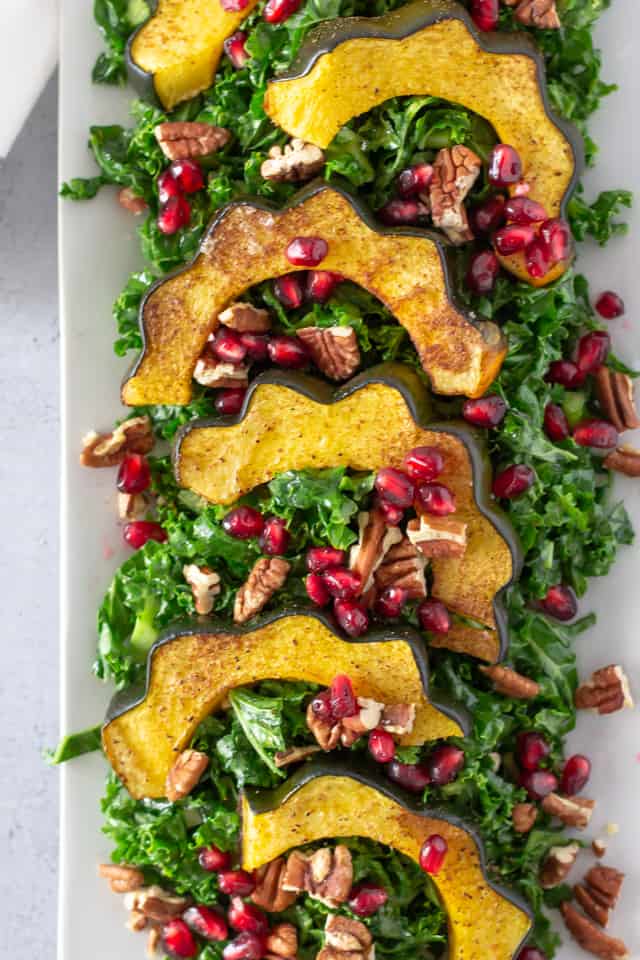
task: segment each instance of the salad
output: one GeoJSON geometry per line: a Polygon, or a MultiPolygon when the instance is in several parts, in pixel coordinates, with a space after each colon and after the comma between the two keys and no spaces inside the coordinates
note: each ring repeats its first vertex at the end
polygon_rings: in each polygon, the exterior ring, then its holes
{"type": "Polygon", "coordinates": [[[578,676],[573,642],[596,621],[580,602],[591,577],[605,575],[634,531],[612,488],[613,474],[640,476],[640,455],[620,435],[640,425],[633,395],[635,372],[611,352],[607,326],[625,312],[620,294],[604,290],[594,298],[574,263],[575,243],[590,237],[602,245],[625,230],[620,211],[632,203],[626,189],[610,189],[590,202],[580,183],[581,170],[597,160],[587,121],[612,87],[603,82],[591,32],[606,0],[412,0],[208,0],[95,0],[94,13],[106,45],[93,70],[93,82],[135,85],[131,126],[92,126],[89,141],[99,172],[62,184],[62,195],[79,202],[115,185],[114,201],[136,218],[146,267],[131,275],[114,306],[115,352],[133,363],[121,389],[128,417],[87,434],[82,443],[81,466],[114,471],[114,512],[131,555],[115,573],[98,612],[95,675],[115,689],[107,715],[95,728],[66,736],[51,758],[56,764],[101,749],[110,767],[101,804],[113,859],[98,868],[152,955],[206,960],[551,959],[560,945],[553,914],[586,952],[605,959],[629,956],[628,947],[608,927],[625,879],[590,826],[597,799],[589,794],[590,759],[564,749],[583,708],[606,714],[634,706],[623,664],[604,663],[592,676],[578,676]]]}

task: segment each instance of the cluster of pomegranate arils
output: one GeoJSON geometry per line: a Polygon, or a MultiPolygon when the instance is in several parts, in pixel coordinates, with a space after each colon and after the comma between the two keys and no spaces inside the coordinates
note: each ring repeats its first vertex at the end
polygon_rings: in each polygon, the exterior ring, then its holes
{"type": "MultiPolygon", "coordinates": [[[[274,24],[279,24],[283,22],[295,13],[302,4],[302,0],[268,0],[263,10],[262,16],[267,23],[274,24]]],[[[221,6],[224,11],[234,13],[243,11],[249,6],[250,0],[219,0],[221,6]]]]}
{"type": "Polygon", "coordinates": [[[159,230],[166,235],[173,235],[180,229],[190,224],[191,207],[186,195],[191,195],[203,189],[205,185],[204,176],[200,167],[194,160],[188,159],[175,161],[159,175],[157,182],[158,195],[160,207],[157,222],[159,230]]]}
{"type": "MultiPolygon", "coordinates": [[[[151,472],[148,460],[143,454],[135,453],[128,453],[120,465],[117,477],[117,487],[120,492],[129,495],[138,495],[147,491],[151,484],[151,472]]],[[[161,525],[152,521],[134,520],[124,524],[123,533],[125,542],[134,549],[140,549],[150,540],[164,543],[167,539],[167,533],[161,525]]]]}
{"type": "Polygon", "coordinates": [[[272,556],[277,556],[285,554],[290,544],[290,534],[284,519],[275,516],[266,518],[256,509],[247,505],[242,505],[233,509],[223,518],[222,525],[224,530],[232,537],[243,540],[254,538],[259,538],[259,544],[263,553],[272,556]]]}
{"type": "Polygon", "coordinates": [[[559,790],[564,796],[576,796],[585,786],[591,774],[591,764],[587,757],[579,754],[573,755],[566,761],[559,778],[553,771],[542,766],[551,753],[551,746],[540,732],[528,731],[518,734],[516,748],[516,760],[520,771],[518,783],[524,788],[532,800],[539,801],[551,793],[559,790]]]}

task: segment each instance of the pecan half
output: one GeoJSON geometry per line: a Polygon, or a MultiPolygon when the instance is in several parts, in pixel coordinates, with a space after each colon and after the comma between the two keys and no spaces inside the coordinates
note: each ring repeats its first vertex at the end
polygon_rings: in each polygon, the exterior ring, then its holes
{"type": "Polygon", "coordinates": [[[262,163],[260,172],[264,179],[281,182],[299,182],[307,180],[316,175],[323,167],[325,163],[325,157],[323,152],[319,147],[295,138],[282,148],[278,145],[271,148],[268,154],[268,159],[262,163]]]}
{"type": "Polygon", "coordinates": [[[383,729],[395,736],[403,736],[412,732],[415,723],[416,711],[416,704],[394,704],[392,705],[385,705],[382,714],[380,725],[383,729]]]}
{"type": "Polygon", "coordinates": [[[150,418],[146,416],[127,419],[110,433],[106,434],[99,434],[93,431],[86,435],[83,440],[83,448],[80,458],[81,466],[95,468],[110,467],[121,464],[126,455],[130,453],[146,454],[153,448],[154,442],[150,418]]]}
{"type": "Polygon", "coordinates": [[[496,691],[504,695],[517,699],[532,699],[538,696],[540,692],[540,687],[538,683],[508,667],[497,665],[479,667],[480,671],[490,679],[496,691]]]}
{"type": "Polygon", "coordinates": [[[574,895],[576,900],[588,916],[605,929],[608,925],[610,913],[608,908],[598,903],[586,886],[577,883],[574,888],[574,895]]]}
{"type": "Polygon", "coordinates": [[[533,828],[537,818],[537,809],[534,803],[517,803],[512,810],[512,819],[514,830],[518,833],[522,834],[527,833],[533,828]]]}
{"type": "Polygon", "coordinates": [[[144,876],[141,870],[132,866],[117,864],[100,864],[98,869],[99,876],[109,880],[112,891],[116,893],[126,893],[140,889],[144,886],[144,876]]]}
{"type": "Polygon", "coordinates": [[[562,883],[568,875],[576,860],[580,848],[577,843],[572,843],[565,846],[555,846],[550,848],[542,865],[539,878],[541,886],[545,889],[549,889],[562,883]]]}
{"type": "Polygon", "coordinates": [[[197,784],[209,763],[208,755],[192,749],[187,749],[180,754],[168,773],[165,786],[167,799],[171,802],[175,802],[190,794],[197,784]]]}
{"type": "Polygon", "coordinates": [[[154,133],[157,141],[162,151],[167,158],[172,161],[204,157],[218,151],[228,143],[231,137],[230,131],[225,128],[205,123],[193,122],[166,122],[155,126],[154,133]]]}
{"type": "Polygon", "coordinates": [[[630,956],[625,944],[620,940],[609,936],[601,930],[590,920],[582,914],[570,903],[564,901],[560,908],[566,927],[577,942],[584,950],[604,960],[624,960],[630,956]]]}
{"type": "Polygon", "coordinates": [[[141,197],[135,194],[131,187],[125,187],[118,192],[118,201],[120,205],[129,212],[136,216],[142,214],[147,210],[148,206],[145,200],[141,197]]]}
{"type": "Polygon", "coordinates": [[[366,956],[373,943],[373,938],[368,928],[361,921],[338,915],[330,915],[326,917],[325,928],[325,937],[326,945],[333,948],[341,953],[358,951],[366,956]]]}
{"type": "Polygon", "coordinates": [[[623,474],[630,477],[640,477],[640,450],[626,444],[619,447],[604,458],[603,463],[606,468],[623,474]]]}
{"type": "Polygon", "coordinates": [[[218,315],[218,321],[224,325],[239,332],[258,333],[265,333],[271,329],[271,318],[267,310],[256,307],[249,303],[237,302],[232,304],[218,315]]]}
{"type": "Polygon", "coordinates": [[[403,536],[402,540],[390,547],[374,575],[375,587],[381,592],[389,586],[401,587],[408,591],[408,599],[423,599],[427,594],[424,570],[426,561],[416,548],[407,538],[403,536]]]}
{"type": "Polygon", "coordinates": [[[275,593],[282,587],[286,580],[290,569],[290,564],[282,558],[269,558],[263,557],[256,562],[246,582],[237,592],[234,605],[234,621],[238,623],[244,623],[261,610],[275,593]]]}
{"type": "Polygon", "coordinates": [[[383,561],[390,548],[401,540],[403,535],[399,528],[387,525],[383,512],[378,507],[374,507],[370,512],[364,511],[358,514],[359,538],[358,543],[351,548],[349,560],[350,568],[360,574],[362,581],[361,593],[367,593],[372,586],[374,574],[383,561]]]}
{"type": "Polygon", "coordinates": [[[633,701],[631,697],[628,679],[620,666],[616,665],[609,665],[594,672],[589,680],[579,686],[575,694],[575,706],[579,709],[594,709],[601,715],[610,714],[626,707],[633,708],[633,701]]]}
{"type": "Polygon", "coordinates": [[[155,885],[126,894],[124,901],[125,908],[130,911],[140,912],[150,920],[160,923],[164,923],[176,916],[180,916],[191,904],[191,899],[170,894],[159,886],[155,885]]]}
{"type": "MultiPolygon", "coordinates": [[[[282,885],[286,863],[282,856],[259,868],[256,874],[256,886],[251,896],[252,901],[258,906],[269,912],[282,912],[293,904],[298,897],[296,892],[285,890],[282,885]]],[[[276,949],[269,952],[280,953],[276,949]]],[[[282,957],[288,955],[283,953],[282,957]]]]}
{"type": "Polygon", "coordinates": [[[149,501],[144,493],[136,494],[131,494],[119,492],[117,499],[118,518],[124,522],[129,522],[133,520],[143,519],[146,515],[149,509],[149,501]]]}
{"type": "Polygon", "coordinates": [[[221,593],[220,578],[217,573],[206,566],[200,567],[195,564],[188,564],[183,567],[183,575],[186,581],[191,587],[197,613],[201,615],[209,615],[213,609],[215,598],[221,593]]]}
{"type": "Polygon", "coordinates": [[[463,202],[480,173],[482,165],[481,160],[473,151],[462,145],[455,145],[450,148],[444,148],[439,151],[433,165],[433,175],[429,190],[432,219],[435,226],[441,228],[453,244],[461,244],[473,239],[473,234],[469,226],[467,214],[463,202]]]}
{"type": "Polygon", "coordinates": [[[290,923],[280,923],[272,927],[266,939],[265,944],[268,955],[272,957],[285,958],[295,958],[297,953],[298,945],[298,936],[296,927],[290,923]]]}
{"type": "Polygon", "coordinates": [[[612,909],[616,906],[620,895],[625,875],[616,869],[599,864],[592,867],[586,875],[585,882],[592,894],[600,904],[612,909]]]}
{"type": "Polygon", "coordinates": [[[552,792],[542,799],[542,808],[548,815],[556,817],[568,826],[583,829],[589,825],[595,805],[595,801],[576,796],[566,797],[552,792]]]}
{"type": "Polygon", "coordinates": [[[288,891],[298,893],[305,892],[305,887],[308,864],[308,858],[299,851],[295,850],[288,857],[285,866],[281,881],[282,889],[288,891]]]}
{"type": "Polygon", "coordinates": [[[418,518],[411,519],[407,526],[407,536],[410,541],[424,556],[429,558],[450,557],[461,557],[465,555],[467,544],[467,524],[447,517],[439,517],[423,514],[418,518]]]}
{"type": "Polygon", "coordinates": [[[353,880],[353,867],[350,851],[344,845],[337,845],[334,849],[327,847],[318,849],[308,857],[296,850],[289,856],[281,882],[284,890],[306,893],[333,909],[348,900],[353,880]]]}
{"type": "Polygon", "coordinates": [[[595,378],[598,400],[603,411],[619,432],[640,427],[640,420],[634,403],[633,388],[633,382],[628,375],[612,370],[603,365],[596,371],[595,378]]]}
{"type": "Polygon", "coordinates": [[[206,387],[219,388],[247,388],[249,368],[246,364],[232,364],[218,360],[210,351],[207,346],[196,363],[194,370],[193,377],[197,382],[206,387]]]}
{"type": "Polygon", "coordinates": [[[298,338],[304,343],[313,362],[324,375],[330,379],[338,381],[348,379],[359,367],[361,359],[357,338],[353,328],[346,326],[337,326],[325,328],[310,326],[297,331],[298,338]]]}
{"type": "Polygon", "coordinates": [[[515,18],[524,25],[536,27],[540,29],[556,29],[560,28],[561,24],[556,7],[555,0],[520,0],[515,11],[515,18]]]}
{"type": "Polygon", "coordinates": [[[321,751],[323,749],[318,745],[309,745],[307,746],[292,747],[282,751],[277,752],[274,756],[274,760],[276,767],[283,768],[292,764],[300,762],[321,751]]]}

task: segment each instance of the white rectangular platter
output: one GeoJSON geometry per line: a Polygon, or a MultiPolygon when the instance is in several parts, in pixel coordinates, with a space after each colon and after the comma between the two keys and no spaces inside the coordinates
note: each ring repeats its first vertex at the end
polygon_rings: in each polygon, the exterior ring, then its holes
{"type": "MultiPolygon", "coordinates": [[[[116,204],[113,192],[106,190],[90,203],[60,203],[62,470],[61,726],[63,733],[97,723],[102,715],[109,691],[90,675],[96,639],[95,612],[113,571],[126,556],[114,518],[113,477],[101,471],[82,470],[78,465],[79,442],[87,429],[109,427],[119,412],[118,388],[126,363],[113,355],[111,307],[129,273],[140,265],[134,220],[116,204]]],[[[637,45],[640,34],[640,8],[635,0],[616,0],[598,28],[597,38],[603,50],[605,79],[619,83],[621,91],[609,98],[591,128],[601,149],[597,169],[586,176],[587,193],[621,185],[635,190],[639,205],[630,217],[632,228],[629,237],[613,241],[605,252],[590,246],[581,253],[580,267],[590,279],[593,293],[606,287],[620,291],[627,304],[627,316],[611,325],[617,353],[636,368],[640,366],[640,131],[638,124],[640,73],[637,45]]],[[[106,766],[97,756],[76,761],[62,770],[59,960],[141,960],[145,943],[125,930],[123,905],[97,876],[96,865],[110,850],[100,831],[99,804],[106,766]]],[[[614,933],[626,940],[634,960],[640,960],[640,713],[637,709],[605,718],[582,714],[570,746],[589,754],[595,766],[588,793],[598,799],[594,831],[603,831],[608,823],[618,824],[619,833],[611,838],[608,861],[629,875],[613,924],[614,933]]],[[[132,92],[90,85],[90,70],[101,46],[87,0],[61,0],[60,143],[60,180],[96,172],[86,147],[89,125],[125,121],[132,92]]],[[[640,700],[640,553],[637,547],[624,549],[611,576],[595,583],[581,608],[598,612],[598,626],[579,639],[579,663],[583,675],[606,663],[623,662],[640,700]]],[[[616,488],[625,498],[636,527],[640,532],[640,484],[621,480],[616,488]]],[[[567,941],[560,960],[579,960],[587,955],[567,941]]]]}

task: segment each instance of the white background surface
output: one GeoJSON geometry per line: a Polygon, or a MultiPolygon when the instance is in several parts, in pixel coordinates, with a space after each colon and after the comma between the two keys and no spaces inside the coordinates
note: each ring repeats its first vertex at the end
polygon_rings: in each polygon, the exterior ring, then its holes
{"type": "MultiPolygon", "coordinates": [[[[55,371],[54,280],[52,95],[48,95],[0,175],[0,293],[3,309],[3,483],[6,549],[3,555],[7,666],[0,687],[5,712],[2,810],[2,901],[8,919],[3,926],[3,954],[19,960],[53,956],[52,774],[39,766],[36,750],[52,740],[48,728],[55,699],[53,671],[55,624],[55,371]]],[[[62,239],[67,294],[64,390],[67,411],[66,524],[74,534],[67,544],[69,578],[62,628],[65,730],[91,724],[100,716],[106,693],[89,674],[95,640],[95,609],[111,569],[122,559],[112,519],[112,477],[76,468],[79,438],[88,427],[109,425],[117,411],[117,388],[123,365],[113,357],[110,306],[138,257],[132,220],[116,206],[112,194],[106,192],[88,205],[64,205],[62,239]]],[[[65,924],[60,953],[62,960],[133,960],[143,955],[143,943],[123,929],[123,908],[95,877],[95,861],[107,852],[100,838],[97,802],[103,770],[100,761],[88,758],[65,771],[61,915],[65,924]]],[[[622,832],[611,842],[609,861],[630,874],[612,928],[632,946],[632,957],[640,959],[640,838],[636,811],[640,786],[640,714],[625,713],[606,719],[582,716],[572,745],[589,753],[595,764],[589,793],[598,798],[595,829],[616,821],[622,832]]],[[[632,128],[640,92],[633,38],[639,36],[640,14],[634,0],[616,0],[598,32],[605,54],[605,78],[622,83],[622,92],[610,98],[591,128],[602,149],[598,169],[587,178],[588,190],[626,184],[639,190],[637,137],[632,128]]],[[[85,148],[88,124],[124,119],[127,97],[120,92],[88,85],[89,70],[99,45],[85,0],[64,0],[61,178],[94,172],[85,148]]],[[[592,588],[589,600],[600,612],[600,626],[578,641],[582,673],[615,659],[624,663],[640,694],[640,654],[636,636],[640,605],[637,551],[625,550],[612,575],[592,588]]],[[[640,251],[637,228],[629,237],[581,260],[595,291],[607,285],[619,290],[627,300],[627,319],[612,324],[618,352],[628,361],[640,365],[638,269],[640,251]]],[[[631,482],[621,485],[640,529],[640,497],[631,482]]],[[[566,947],[562,960],[585,957],[578,949],[566,947]]]]}

